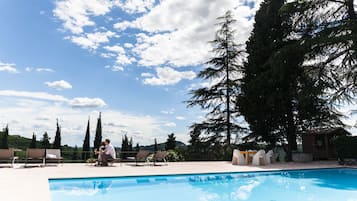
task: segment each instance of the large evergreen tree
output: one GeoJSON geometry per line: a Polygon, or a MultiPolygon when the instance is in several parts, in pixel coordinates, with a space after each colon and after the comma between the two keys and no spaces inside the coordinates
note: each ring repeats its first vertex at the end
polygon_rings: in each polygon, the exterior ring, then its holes
{"type": "Polygon", "coordinates": [[[292,27],[290,35],[293,35],[309,46],[305,55],[305,59],[304,68],[309,72],[310,76],[325,84],[326,90],[324,96],[329,97],[329,100],[333,102],[336,100],[341,101],[348,101],[355,102],[355,98],[357,94],[357,23],[356,0],[309,0],[301,1],[295,0],[286,5],[284,11],[290,18],[292,27]],[[309,32],[309,37],[304,37],[306,32],[309,32]]]}
{"type": "Polygon", "coordinates": [[[99,148],[102,141],[102,126],[101,117],[101,113],[99,113],[99,117],[97,121],[97,125],[96,130],[94,142],[94,149],[98,149],[99,148]]]}
{"type": "Polygon", "coordinates": [[[90,130],[90,120],[88,120],[86,132],[85,137],[83,142],[82,155],[82,159],[84,160],[88,160],[86,159],[90,158],[90,130]]]}
{"type": "Polygon", "coordinates": [[[46,131],[43,135],[43,136],[40,143],[41,143],[41,148],[44,149],[49,149],[50,147],[50,140],[49,136],[47,132],[46,131]]]}
{"type": "Polygon", "coordinates": [[[174,133],[170,133],[172,134],[169,134],[167,140],[165,144],[165,150],[174,150],[176,147],[176,136],[175,138],[174,133]]]}
{"type": "Polygon", "coordinates": [[[37,141],[35,133],[33,133],[30,146],[28,147],[31,148],[37,148],[37,141]]]}
{"type": "Polygon", "coordinates": [[[56,149],[61,149],[61,129],[58,122],[58,118],[57,120],[56,127],[56,132],[53,144],[53,148],[56,149]]]}
{"type": "MultiPolygon", "coordinates": [[[[273,147],[276,141],[282,141],[287,140],[288,144],[288,156],[290,160],[292,151],[297,149],[297,134],[305,130],[328,125],[340,124],[335,113],[328,105],[326,101],[323,97],[324,85],[311,78],[302,66],[304,62],[305,52],[308,47],[307,44],[302,42],[300,38],[295,38],[290,35],[292,26],[290,19],[281,14],[281,9],[284,5],[285,0],[265,0],[261,6],[255,17],[256,22],[251,36],[247,44],[248,60],[244,69],[244,77],[242,80],[242,94],[239,100],[239,105],[242,113],[250,125],[251,130],[255,136],[261,137],[263,141],[269,142],[273,147]]],[[[303,33],[307,35],[310,33],[303,33]]]]}
{"type": "Polygon", "coordinates": [[[1,141],[0,148],[3,149],[8,149],[9,147],[8,142],[9,130],[8,125],[4,128],[3,135],[1,141]]]}
{"type": "Polygon", "coordinates": [[[219,135],[225,135],[225,144],[230,145],[232,132],[233,133],[237,134],[241,127],[236,122],[237,110],[235,106],[237,94],[240,92],[238,87],[241,68],[240,62],[244,56],[240,46],[235,43],[234,31],[233,26],[236,20],[233,19],[232,13],[228,10],[223,16],[218,18],[218,23],[219,29],[216,33],[215,39],[211,43],[213,47],[212,52],[214,56],[206,63],[207,67],[198,74],[198,77],[210,82],[211,82],[211,86],[201,88],[191,91],[192,96],[188,102],[188,107],[198,106],[202,109],[209,110],[205,121],[199,124],[193,124],[198,126],[209,135],[214,134],[214,136],[219,135]]]}

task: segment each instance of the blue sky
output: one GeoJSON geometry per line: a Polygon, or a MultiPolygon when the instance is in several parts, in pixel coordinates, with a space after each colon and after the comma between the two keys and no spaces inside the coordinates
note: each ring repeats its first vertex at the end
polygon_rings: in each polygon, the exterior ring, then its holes
{"type": "Polygon", "coordinates": [[[174,132],[179,140],[186,142],[188,138],[188,128],[192,122],[199,121],[204,114],[197,109],[187,109],[183,101],[188,100],[188,90],[207,84],[195,78],[196,74],[210,55],[210,45],[206,42],[213,38],[215,29],[215,19],[229,9],[233,10],[237,21],[237,40],[242,43],[248,38],[253,22],[253,17],[261,0],[197,0],[193,1],[183,0],[167,0],[163,1],[147,0],[89,0],[25,1],[4,0],[0,2],[0,117],[0,127],[8,123],[12,134],[18,134],[29,137],[34,132],[40,137],[45,130],[53,137],[56,117],[60,119],[64,144],[81,145],[84,136],[86,121],[90,115],[93,131],[98,112],[102,111],[104,136],[112,139],[114,143],[119,144],[123,133],[133,137],[135,142],[142,144],[151,144],[156,137],[160,141],[164,141],[169,133],[174,132]]]}

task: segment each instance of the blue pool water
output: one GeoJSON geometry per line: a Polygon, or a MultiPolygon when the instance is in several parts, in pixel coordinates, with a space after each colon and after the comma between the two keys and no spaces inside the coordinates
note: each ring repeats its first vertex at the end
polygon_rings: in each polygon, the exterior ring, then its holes
{"type": "Polygon", "coordinates": [[[65,179],[49,180],[52,201],[244,201],[353,201],[357,201],[357,169],[339,169],[302,170],[290,171],[260,172],[242,173],[212,174],[179,175],[165,176],[127,177],[107,178],[65,179]]]}

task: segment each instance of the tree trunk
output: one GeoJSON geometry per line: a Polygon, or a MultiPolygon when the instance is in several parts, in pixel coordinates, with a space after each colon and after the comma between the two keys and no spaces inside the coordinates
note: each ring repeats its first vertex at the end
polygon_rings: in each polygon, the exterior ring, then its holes
{"type": "Polygon", "coordinates": [[[346,3],[348,15],[349,17],[352,21],[355,20],[356,20],[356,13],[354,9],[354,0],[346,0],[345,5],[346,3]]]}
{"type": "Polygon", "coordinates": [[[296,138],[297,140],[296,133],[296,128],[295,124],[293,110],[292,101],[289,97],[289,99],[287,102],[287,132],[288,148],[287,152],[288,161],[291,161],[292,159],[292,151],[298,150],[297,149],[297,145],[296,138]]]}

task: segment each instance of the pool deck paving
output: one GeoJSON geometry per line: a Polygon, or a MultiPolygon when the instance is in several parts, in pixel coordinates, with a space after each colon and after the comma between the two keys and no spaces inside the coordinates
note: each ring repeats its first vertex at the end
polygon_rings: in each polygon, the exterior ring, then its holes
{"type": "Polygon", "coordinates": [[[35,167],[30,167],[24,168],[18,164],[16,168],[8,168],[1,164],[0,167],[0,191],[2,199],[0,200],[13,201],[50,201],[50,195],[48,179],[55,178],[107,177],[126,176],[151,175],[187,174],[202,173],[242,172],[255,171],[285,170],[296,169],[332,168],[340,167],[336,161],[314,161],[316,162],[302,163],[276,163],[265,166],[234,166],[227,162],[182,162],[168,163],[168,165],[156,166],[136,166],[133,164],[122,163],[124,164],[116,164],[111,167],[97,167],[85,164],[65,164],[57,166],[35,167]]]}

